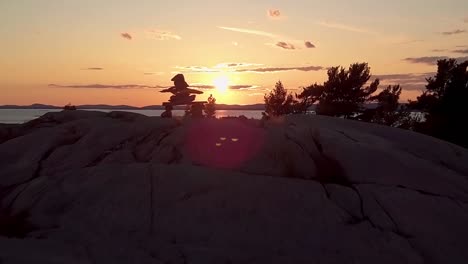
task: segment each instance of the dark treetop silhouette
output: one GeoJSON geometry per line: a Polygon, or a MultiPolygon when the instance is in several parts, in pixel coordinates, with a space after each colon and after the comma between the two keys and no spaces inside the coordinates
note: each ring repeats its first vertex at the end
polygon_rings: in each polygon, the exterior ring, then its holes
{"type": "Polygon", "coordinates": [[[190,109],[189,113],[193,116],[202,116],[202,112],[205,102],[194,102],[197,94],[202,94],[204,92],[193,89],[188,88],[189,86],[186,81],[183,74],[178,74],[170,80],[174,82],[174,86],[167,89],[162,90],[163,93],[169,92],[173,94],[170,98],[168,102],[162,104],[166,107],[166,111],[160,116],[168,118],[172,117],[171,111],[174,105],[190,105],[190,109]]]}

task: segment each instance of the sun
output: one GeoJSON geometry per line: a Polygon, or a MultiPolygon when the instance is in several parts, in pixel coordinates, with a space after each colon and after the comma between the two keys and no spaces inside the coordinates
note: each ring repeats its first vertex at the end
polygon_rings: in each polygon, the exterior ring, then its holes
{"type": "Polygon", "coordinates": [[[227,92],[229,85],[229,81],[227,77],[225,76],[219,76],[214,79],[213,83],[218,92],[224,93],[227,92]]]}

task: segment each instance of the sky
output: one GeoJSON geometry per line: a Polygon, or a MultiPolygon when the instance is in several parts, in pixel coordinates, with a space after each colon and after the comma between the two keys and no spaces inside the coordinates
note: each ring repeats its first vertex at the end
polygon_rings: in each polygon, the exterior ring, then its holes
{"type": "Polygon", "coordinates": [[[172,85],[171,78],[178,73],[184,73],[187,83],[205,92],[196,98],[203,101],[211,94],[222,104],[250,104],[263,102],[263,96],[281,79],[286,89],[296,92],[316,82],[321,83],[327,79],[327,67],[338,66],[348,67],[353,62],[368,62],[374,78],[381,79],[381,87],[391,84],[401,84],[403,88],[402,100],[414,99],[424,87],[425,78],[434,75],[437,59],[452,57],[461,60],[468,59],[468,0],[398,0],[390,1],[368,0],[330,0],[326,1],[304,0],[275,1],[257,0],[217,1],[213,0],[183,1],[139,0],[132,1],[114,0],[0,0],[0,104],[16,104],[25,105],[36,103],[59,105],[68,104],[156,105],[168,100],[171,94],[158,92],[172,85]]]}

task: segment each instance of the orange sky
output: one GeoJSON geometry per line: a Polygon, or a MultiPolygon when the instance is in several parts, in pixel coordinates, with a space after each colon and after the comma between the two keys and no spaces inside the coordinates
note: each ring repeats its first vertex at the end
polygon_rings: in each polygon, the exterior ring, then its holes
{"type": "Polygon", "coordinates": [[[363,0],[351,1],[269,1],[238,1],[232,3],[210,0],[167,2],[145,0],[137,1],[84,0],[80,1],[52,0],[46,2],[29,0],[17,1],[0,1],[0,32],[2,39],[0,58],[0,104],[23,104],[42,103],[58,105],[71,104],[123,104],[139,106],[160,104],[171,95],[158,93],[160,89],[171,85],[170,79],[177,73],[184,73],[188,83],[195,87],[209,88],[197,100],[204,100],[212,93],[219,103],[236,104],[261,103],[265,94],[280,79],[286,88],[296,92],[299,87],[326,80],[326,67],[342,65],[346,66],[354,62],[369,62],[374,76],[382,78],[382,86],[400,83],[404,89],[402,100],[416,97],[424,86],[424,78],[436,71],[434,63],[438,58],[451,57],[466,59],[468,52],[467,16],[468,2],[459,0],[438,1],[434,0],[380,1],[363,0]],[[229,90],[213,84],[220,79],[228,82],[229,90]]]}

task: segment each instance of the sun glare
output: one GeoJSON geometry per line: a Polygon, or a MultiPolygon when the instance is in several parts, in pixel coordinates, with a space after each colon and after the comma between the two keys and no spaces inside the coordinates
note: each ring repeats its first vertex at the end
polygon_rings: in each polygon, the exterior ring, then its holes
{"type": "Polygon", "coordinates": [[[225,76],[220,76],[216,78],[215,78],[213,82],[214,85],[218,92],[224,93],[227,92],[229,84],[229,81],[227,77],[225,76]]]}

